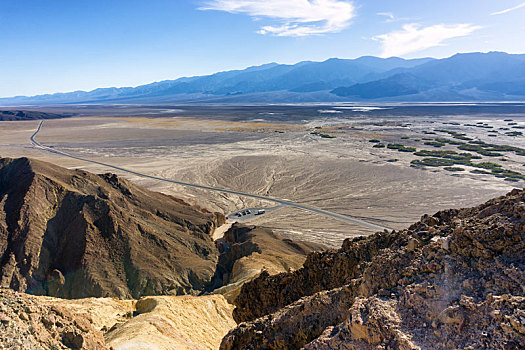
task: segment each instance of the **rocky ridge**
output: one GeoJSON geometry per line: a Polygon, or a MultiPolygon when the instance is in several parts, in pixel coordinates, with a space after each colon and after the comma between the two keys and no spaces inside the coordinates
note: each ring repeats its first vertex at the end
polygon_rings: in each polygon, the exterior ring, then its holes
{"type": "Polygon", "coordinates": [[[143,189],[112,174],[95,175],[81,170],[69,170],[36,160],[2,158],[0,162],[0,287],[41,295],[69,298],[102,297],[138,298],[144,295],[167,294],[190,294],[202,290],[212,279],[218,259],[218,253],[211,236],[215,228],[226,222],[224,216],[186,203],[179,199],[143,189]]]}
{"type": "Polygon", "coordinates": [[[54,302],[51,298],[46,300],[38,297],[12,291],[0,289],[0,349],[35,349],[39,350],[50,349],[107,349],[102,332],[95,327],[93,318],[88,313],[80,314],[71,311],[69,307],[54,302]]]}
{"type": "Polygon", "coordinates": [[[503,197],[494,199],[475,208],[441,211],[432,216],[425,216],[406,230],[346,240],[340,250],[310,254],[302,269],[272,276],[266,273],[245,284],[234,302],[236,306],[234,317],[240,324],[223,339],[220,349],[390,349],[522,349],[525,345],[525,190],[515,190],[503,197]]]}

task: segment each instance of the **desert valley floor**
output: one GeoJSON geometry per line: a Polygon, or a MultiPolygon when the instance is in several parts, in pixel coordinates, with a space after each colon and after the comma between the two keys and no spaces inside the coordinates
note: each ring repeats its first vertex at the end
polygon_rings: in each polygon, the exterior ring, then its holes
{"type": "MultiPolygon", "coordinates": [[[[520,132],[525,128],[525,112],[522,104],[486,105],[353,106],[349,105],[307,106],[248,106],[238,107],[158,106],[77,106],[46,109],[75,114],[71,118],[46,120],[36,138],[42,144],[70,154],[165,178],[279,198],[366,220],[372,223],[394,229],[400,229],[419,219],[424,214],[447,208],[473,206],[524,185],[525,136],[520,132]],[[436,165],[428,158],[441,160],[436,165]]],[[[323,243],[336,247],[347,237],[373,233],[371,229],[298,209],[284,207],[253,219],[250,223],[271,228],[286,237],[323,243]]],[[[36,149],[29,140],[41,121],[0,121],[0,155],[6,157],[33,157],[70,168],[80,168],[98,173],[116,171],[36,149]]],[[[170,184],[121,173],[125,177],[147,188],[178,196],[212,210],[228,214],[250,207],[271,207],[275,204],[230,194],[224,194],[170,184]]]]}

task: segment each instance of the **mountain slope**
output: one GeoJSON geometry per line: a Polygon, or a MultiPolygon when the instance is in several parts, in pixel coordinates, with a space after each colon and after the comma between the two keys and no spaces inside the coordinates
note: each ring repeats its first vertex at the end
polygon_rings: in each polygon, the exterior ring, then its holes
{"type": "Polygon", "coordinates": [[[188,103],[192,102],[209,103],[249,103],[324,102],[377,100],[382,101],[475,101],[520,100],[525,98],[525,55],[491,52],[457,54],[448,58],[440,59],[423,58],[407,60],[395,57],[385,59],[369,56],[352,59],[340,59],[334,58],[321,62],[306,61],[291,65],[271,63],[242,70],[225,71],[210,75],[157,82],[136,87],[110,88],[26,97],[0,98],[0,105],[90,103],[188,103]]]}
{"type": "Polygon", "coordinates": [[[50,94],[31,97],[22,96],[11,98],[0,99],[0,104],[34,104],[96,102],[105,102],[110,103],[120,101],[150,103],[169,100],[186,101],[194,99],[202,99],[212,96],[230,96],[288,90],[299,91],[306,89],[310,91],[329,90],[336,87],[366,81],[386,71],[396,68],[410,68],[433,60],[425,59],[406,60],[399,58],[393,58],[385,59],[373,57],[362,57],[357,59],[330,59],[323,62],[301,62],[294,65],[285,65],[272,63],[240,70],[221,72],[206,76],[168,80],[135,87],[97,89],[89,92],[79,91],[68,93],[50,94]]]}
{"type": "Polygon", "coordinates": [[[96,175],[80,170],[72,171],[46,163],[25,158],[15,159],[2,158],[0,162],[0,287],[37,294],[69,298],[117,296],[123,298],[137,298],[143,295],[168,294],[188,294],[204,288],[214,275],[218,254],[211,236],[214,229],[225,221],[224,215],[191,206],[176,198],[144,190],[112,174],[96,175]]]}
{"type": "Polygon", "coordinates": [[[445,59],[431,61],[409,69],[397,68],[383,74],[384,78],[361,84],[356,84],[346,87],[341,87],[331,90],[335,95],[345,97],[357,97],[367,99],[376,99],[403,96],[409,100],[418,100],[427,95],[429,100],[477,100],[481,97],[474,91],[467,91],[473,89],[485,93],[485,98],[504,99],[506,95],[515,96],[525,96],[525,55],[510,55],[500,52],[459,54],[445,59]]]}
{"type": "Polygon", "coordinates": [[[340,87],[333,90],[332,93],[341,96],[349,97],[354,96],[367,99],[372,99],[388,97],[392,97],[416,94],[419,92],[427,90],[432,87],[432,84],[409,73],[402,74],[397,74],[391,77],[375,81],[358,84],[348,87],[340,87]]]}
{"type": "Polygon", "coordinates": [[[381,348],[404,349],[521,349],[525,347],[525,190],[517,190],[474,208],[445,210],[423,218],[405,230],[346,240],[340,250],[310,254],[302,269],[273,276],[263,273],[257,278],[245,284],[235,302],[234,318],[241,323],[222,340],[221,349],[298,349],[376,349],[381,348]]]}

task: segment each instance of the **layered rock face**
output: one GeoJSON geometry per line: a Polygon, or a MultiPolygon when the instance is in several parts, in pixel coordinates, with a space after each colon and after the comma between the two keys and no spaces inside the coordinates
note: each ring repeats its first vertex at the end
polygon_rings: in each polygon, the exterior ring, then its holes
{"type": "Polygon", "coordinates": [[[140,188],[112,174],[96,175],[80,170],[72,171],[43,162],[25,158],[15,159],[0,159],[0,287],[42,295],[71,298],[116,296],[122,298],[138,298],[143,295],[168,294],[186,294],[203,289],[213,278],[218,257],[218,252],[211,237],[212,231],[226,220],[222,214],[212,213],[172,197],[140,188]]]}
{"type": "Polygon", "coordinates": [[[340,250],[311,254],[302,269],[273,276],[264,273],[252,281],[245,284],[236,300],[235,320],[243,321],[222,340],[221,349],[381,349],[523,349],[525,345],[525,191],[515,190],[506,196],[492,200],[475,208],[443,211],[431,216],[424,216],[421,221],[400,232],[378,233],[369,237],[346,240],[340,250]]]}

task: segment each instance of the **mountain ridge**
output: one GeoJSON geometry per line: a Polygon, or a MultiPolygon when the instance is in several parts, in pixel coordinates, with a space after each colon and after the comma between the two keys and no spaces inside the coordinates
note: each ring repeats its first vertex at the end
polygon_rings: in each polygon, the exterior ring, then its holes
{"type": "Polygon", "coordinates": [[[88,103],[139,103],[148,104],[174,102],[182,103],[203,102],[237,103],[242,102],[331,102],[354,101],[446,101],[465,100],[474,101],[525,100],[525,54],[508,54],[503,52],[475,53],[457,54],[447,58],[437,59],[429,58],[405,59],[397,57],[383,58],[364,56],[354,59],[331,58],[321,62],[305,61],[294,64],[279,64],[274,62],[239,70],[224,71],[209,75],[179,78],[174,80],[164,80],[134,87],[120,87],[100,88],[89,91],[0,98],[0,105],[34,104],[38,105],[88,103]]]}
{"type": "Polygon", "coordinates": [[[0,288],[9,288],[19,291],[65,298],[104,297],[138,298],[143,295],[168,294],[191,294],[203,288],[213,277],[218,256],[212,237],[213,230],[225,222],[225,217],[219,213],[212,213],[197,206],[192,206],[177,198],[143,189],[113,174],[96,175],[80,170],[69,170],[41,161],[25,158],[0,158],[0,288]]]}

